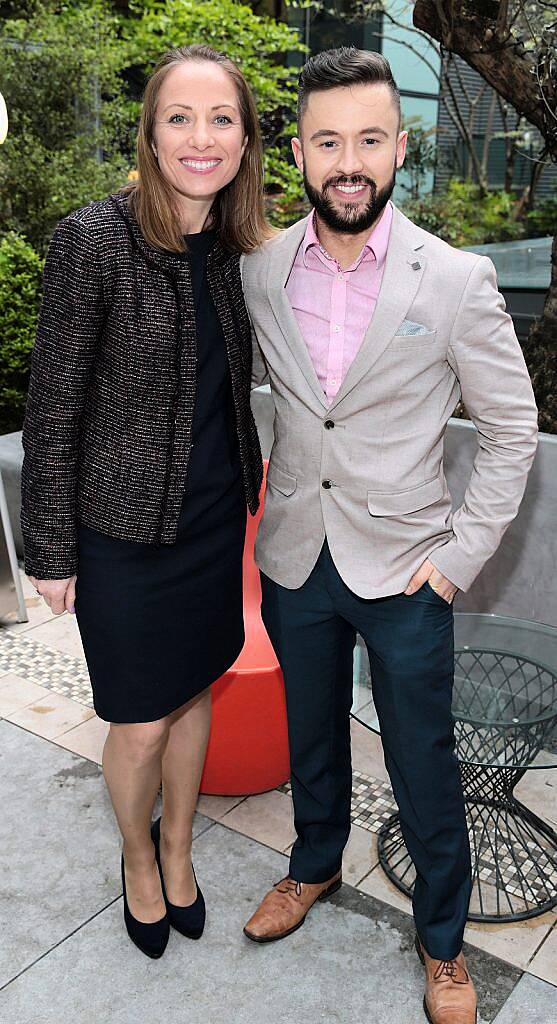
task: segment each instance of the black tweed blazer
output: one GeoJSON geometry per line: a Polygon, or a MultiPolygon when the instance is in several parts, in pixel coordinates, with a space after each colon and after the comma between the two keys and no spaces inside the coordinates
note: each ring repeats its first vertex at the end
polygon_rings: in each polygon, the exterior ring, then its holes
{"type": "MultiPolygon", "coordinates": [[[[22,521],[26,573],[45,579],[67,578],[77,572],[76,520],[113,537],[148,543],[174,543],[191,447],[191,432],[196,389],[196,343],[195,312],[189,259],[184,255],[157,251],[145,241],[123,195],[117,195],[92,203],[61,220],[54,232],[45,263],[43,294],[23,431],[22,521]]],[[[226,251],[217,240],[207,260],[208,285],[224,332],[231,374],[245,490],[249,511],[256,513],[263,463],[250,404],[252,350],[249,319],[243,297],[238,254],[226,251]]]]}

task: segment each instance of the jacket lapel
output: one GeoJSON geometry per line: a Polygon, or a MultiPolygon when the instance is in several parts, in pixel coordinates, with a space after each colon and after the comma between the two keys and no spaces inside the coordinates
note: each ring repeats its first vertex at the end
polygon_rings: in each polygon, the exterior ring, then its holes
{"type": "Polygon", "coordinates": [[[332,411],[358,383],[364,375],[376,362],[390,343],[415,298],[423,277],[426,261],[422,252],[423,236],[395,206],[394,214],[381,287],[375,310],[359,350],[349,369],[336,397],[330,405],[318,379],[306,344],[300,330],[285,289],[286,284],[297,252],[305,233],[308,217],[304,218],[286,231],[278,243],[273,247],[269,258],[267,278],[267,295],[279,326],[296,362],[321,405],[332,411]]]}
{"type": "Polygon", "coordinates": [[[267,295],[280,329],[291,350],[293,356],[313,392],[323,407],[327,408],[327,399],[319,381],[306,344],[300,330],[285,288],[296,254],[304,236],[308,220],[307,216],[285,231],[284,235],[272,248],[268,263],[267,282],[267,295]]]}
{"type": "Polygon", "coordinates": [[[382,282],[375,310],[360,347],[335,398],[329,407],[331,412],[358,383],[385,351],[405,317],[417,293],[423,277],[426,261],[422,253],[423,237],[413,224],[395,206],[382,282]]]}

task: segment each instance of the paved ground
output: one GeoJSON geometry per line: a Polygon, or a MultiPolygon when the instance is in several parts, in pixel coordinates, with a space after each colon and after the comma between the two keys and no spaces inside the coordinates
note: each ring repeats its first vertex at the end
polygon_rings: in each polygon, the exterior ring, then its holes
{"type": "MultiPolygon", "coordinates": [[[[174,933],[162,961],[150,962],[130,943],[123,928],[119,860],[119,839],[99,765],[107,726],[94,715],[76,620],[66,614],[55,618],[22,576],[30,618],[28,623],[0,625],[0,795],[2,822],[0,849],[0,1024],[130,1024],[157,1019],[172,1024],[316,1024],[411,1024],[422,1021],[422,974],[413,949],[413,929],[409,902],[387,881],[377,861],[376,826],[354,824],[344,859],[345,886],[327,903],[317,905],[299,932],[278,944],[258,946],[245,939],[241,929],[263,893],[284,874],[294,833],[290,798],[281,790],[246,798],[200,797],[194,846],[196,871],[208,903],[208,924],[202,940],[196,944],[174,933]]],[[[553,1024],[557,1021],[557,913],[552,911],[530,921],[503,925],[469,924],[466,931],[467,954],[479,991],[482,1024],[553,1024]]],[[[354,722],[352,735],[355,781],[371,786],[380,812],[381,786],[387,779],[378,738],[354,722]]],[[[557,821],[556,772],[542,770],[527,774],[516,792],[531,808],[553,822],[557,821]]]]}
{"type": "MultiPolygon", "coordinates": [[[[119,841],[98,765],[4,720],[0,724],[0,789],[4,827],[0,859],[1,899],[0,1020],[28,1024],[52,1024],[67,1020],[75,1024],[134,1024],[139,1020],[163,1020],[169,1024],[212,1024],[223,1019],[241,1024],[312,1024],[324,1021],[345,1024],[405,1024],[424,1020],[421,1007],[421,969],[412,948],[413,932],[410,915],[347,884],[329,903],[320,904],[297,933],[281,943],[260,947],[243,938],[242,927],[260,894],[285,872],[286,856],[204,815],[198,815],[194,847],[196,870],[208,903],[208,923],[203,939],[196,944],[173,932],[163,960],[150,963],[131,945],[123,930],[119,872],[119,841]]],[[[480,995],[481,1021],[502,1024],[556,1024],[557,988],[475,947],[467,950],[480,995]]]]}

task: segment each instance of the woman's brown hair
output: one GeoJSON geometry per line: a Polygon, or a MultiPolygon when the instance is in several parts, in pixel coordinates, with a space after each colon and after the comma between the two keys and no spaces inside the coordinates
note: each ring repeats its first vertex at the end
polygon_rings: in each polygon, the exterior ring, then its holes
{"type": "Polygon", "coordinates": [[[244,133],[248,139],[239,169],[234,179],[217,194],[211,213],[222,245],[229,250],[246,253],[253,250],[274,233],[266,218],[263,189],[263,152],[256,106],[249,87],[242,73],[232,60],[222,53],[206,45],[195,44],[173,48],[164,54],[147,82],[137,136],[137,180],[123,189],[143,235],[149,243],[158,249],[183,252],[186,248],[176,209],[174,190],[161,173],[152,146],[154,139],[155,115],[161,85],[172,67],[192,61],[217,63],[232,77],[236,87],[244,133]]]}

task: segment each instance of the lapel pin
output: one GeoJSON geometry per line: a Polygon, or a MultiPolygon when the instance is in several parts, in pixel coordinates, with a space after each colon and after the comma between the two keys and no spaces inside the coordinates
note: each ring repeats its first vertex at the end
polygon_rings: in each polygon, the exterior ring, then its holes
{"type": "Polygon", "coordinates": [[[417,270],[421,269],[421,263],[418,261],[411,263],[412,269],[417,270]]]}

